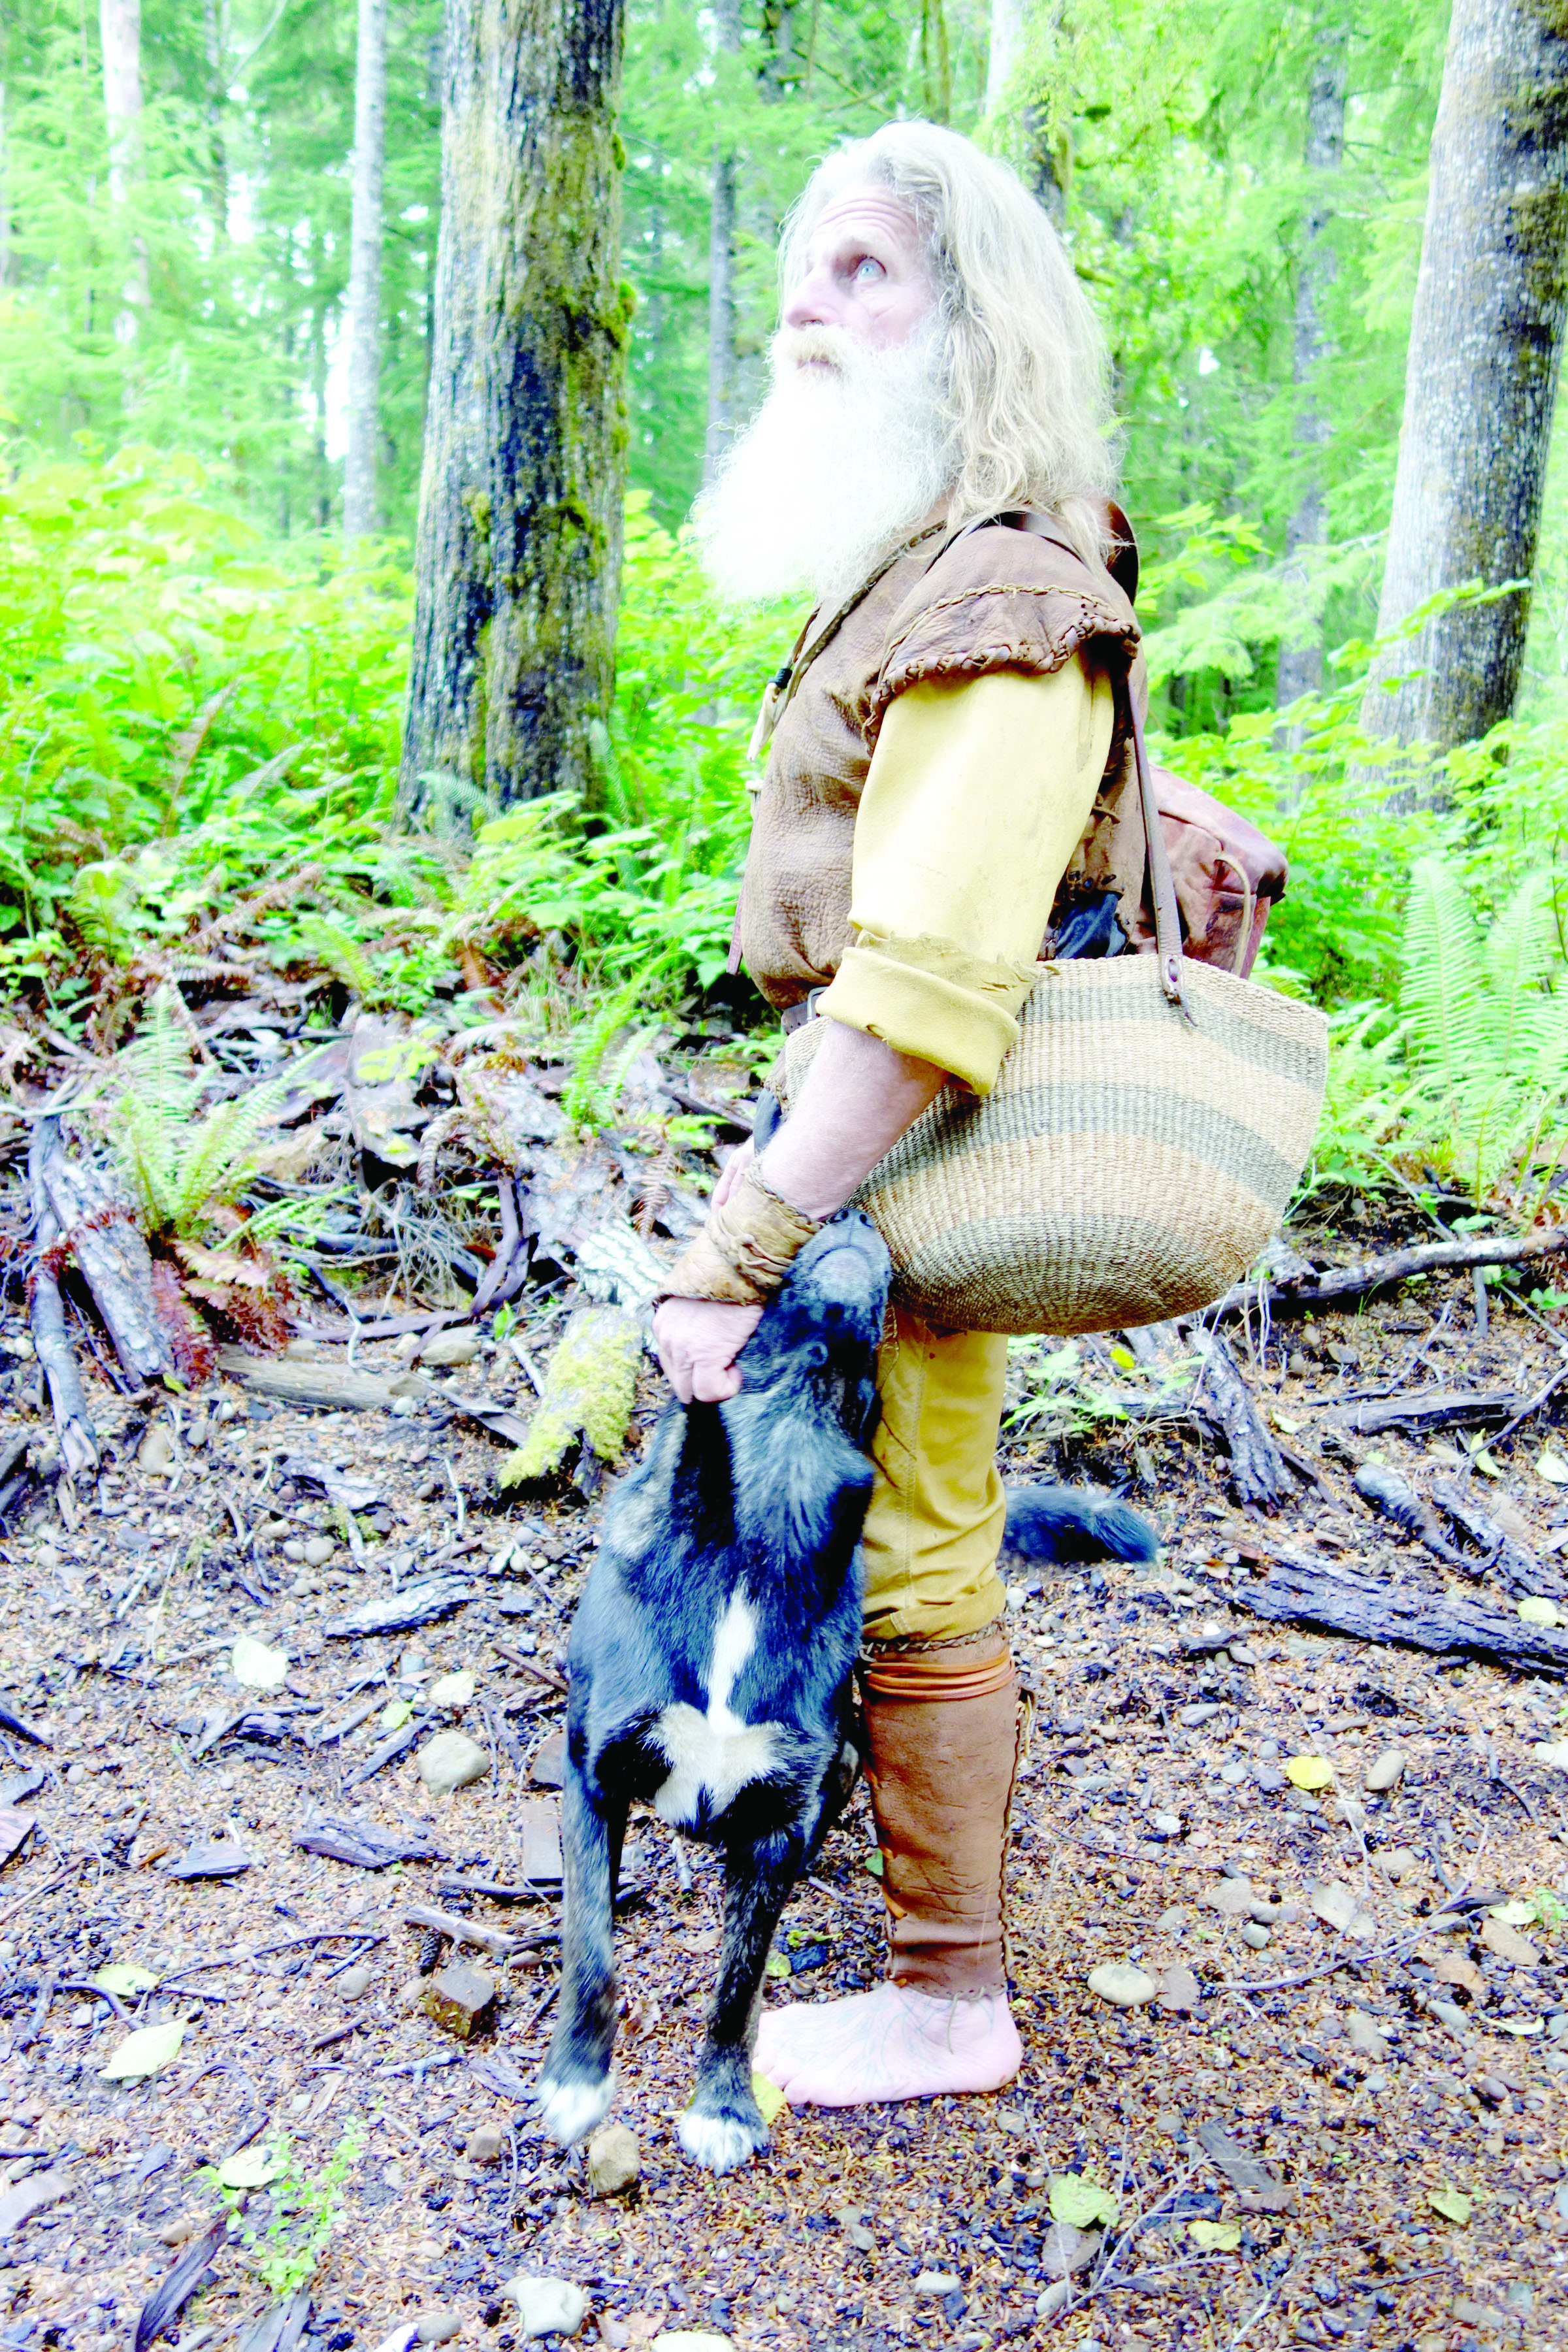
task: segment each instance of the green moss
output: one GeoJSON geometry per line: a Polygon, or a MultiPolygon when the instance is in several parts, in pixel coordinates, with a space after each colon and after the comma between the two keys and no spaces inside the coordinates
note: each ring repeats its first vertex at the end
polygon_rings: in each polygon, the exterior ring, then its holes
{"type": "Polygon", "coordinates": [[[622,1451],[635,1398],[636,1372],[641,1351],[641,1330],[637,1318],[617,1307],[583,1309],[574,1316],[546,1370],[542,1396],[523,1443],[504,1461],[498,1477],[502,1488],[542,1481],[560,1473],[573,1444],[580,1439],[602,1463],[613,1463],[622,1451]]]}

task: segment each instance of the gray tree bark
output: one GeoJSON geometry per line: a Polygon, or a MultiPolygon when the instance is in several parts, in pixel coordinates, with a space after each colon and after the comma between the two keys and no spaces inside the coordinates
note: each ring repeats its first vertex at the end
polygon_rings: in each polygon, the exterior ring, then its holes
{"type": "Polygon", "coordinates": [[[1321,617],[1313,604],[1309,567],[1300,550],[1321,548],[1327,538],[1324,484],[1314,455],[1328,440],[1330,428],[1320,405],[1320,381],[1328,352],[1323,310],[1337,265],[1328,233],[1333,214],[1333,181],[1342,165],[1345,130],[1346,35],[1342,22],[1320,17],[1309,88],[1304,161],[1307,182],[1294,323],[1293,379],[1297,395],[1294,438],[1310,460],[1299,501],[1286,531],[1287,569],[1298,583],[1305,607],[1300,633],[1279,647],[1277,675],[1277,703],[1282,707],[1322,688],[1323,665],[1321,617]]]}
{"type": "Polygon", "coordinates": [[[350,278],[348,290],[349,371],[343,509],[343,533],[351,539],[373,534],[377,528],[376,484],[381,341],[381,289],[386,88],[386,0],[358,0],[350,278]]]}
{"type": "Polygon", "coordinates": [[[620,278],[620,150],[615,129],[624,26],[623,0],[448,0],[444,51],[441,227],[416,565],[416,609],[402,783],[407,805],[435,811],[450,793],[480,790],[497,806],[563,787],[597,796],[611,692],[626,442],[625,370],[631,299],[620,278]]]}
{"type": "Polygon", "coordinates": [[[1021,57],[1027,14],[1026,0],[992,0],[984,108],[989,115],[995,115],[1004,108],[1012,77],[1021,57]]]}
{"type": "Polygon", "coordinates": [[[1431,156],[1430,188],[1407,362],[1405,408],[1377,630],[1386,635],[1436,593],[1477,579],[1493,587],[1516,579],[1528,584],[1491,604],[1455,606],[1382,659],[1370,682],[1362,718],[1369,734],[1447,748],[1480,736],[1512,709],[1523,655],[1542,489],[1568,303],[1568,25],[1559,0],[1455,0],[1431,156]]]}
{"type": "MultiPolygon", "coordinates": [[[[708,341],[708,415],[703,473],[704,487],[710,486],[733,439],[739,422],[739,373],[736,347],[735,249],[737,227],[738,158],[732,150],[725,148],[715,153],[711,180],[709,271],[708,341]]],[[[713,14],[716,47],[722,56],[738,56],[742,44],[740,0],[716,0],[713,14]]]]}
{"type": "Polygon", "coordinates": [[[116,341],[126,352],[135,345],[149,299],[148,264],[144,244],[128,220],[128,207],[142,179],[141,44],[141,0],[100,0],[100,31],[109,163],[109,196],[117,234],[124,239],[129,266],[113,329],[116,341]]]}

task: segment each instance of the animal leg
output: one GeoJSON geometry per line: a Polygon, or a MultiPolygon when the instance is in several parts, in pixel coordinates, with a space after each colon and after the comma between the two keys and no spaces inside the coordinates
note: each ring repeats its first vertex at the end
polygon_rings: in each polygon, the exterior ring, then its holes
{"type": "Polygon", "coordinates": [[[563,1793],[563,1913],[559,2018],[537,2092],[545,2130],[556,2140],[566,2145],[584,2137],[608,2111],[613,2093],[611,2061],[617,2021],[612,1925],[613,1881],[626,1825],[626,1806],[623,1801],[610,1811],[590,1794],[581,1772],[574,1765],[568,1770],[563,1793]]]}
{"type": "Polygon", "coordinates": [[[726,1849],[726,1906],[720,1979],[710,2016],[691,2102],[678,2122],[678,2137],[688,2157],[718,2174],[732,2169],[767,2145],[768,2130],[752,2089],[752,2060],[764,1968],[774,1932],[803,1860],[799,1837],[782,1834],[726,1849]]]}

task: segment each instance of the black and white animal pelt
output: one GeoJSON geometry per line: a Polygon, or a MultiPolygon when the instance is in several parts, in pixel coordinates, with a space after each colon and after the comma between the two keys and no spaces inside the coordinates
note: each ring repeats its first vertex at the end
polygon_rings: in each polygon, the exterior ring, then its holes
{"type": "Polygon", "coordinates": [[[1026,1559],[1063,1563],[1086,1563],[1108,1558],[1122,1561],[1151,1560],[1156,1557],[1159,1539],[1153,1528],[1114,1496],[1059,1486],[1034,1485],[1007,1490],[1005,1548],[1026,1559]]]}
{"type": "Polygon", "coordinates": [[[888,1293],[889,1257],[873,1227],[857,1213],[827,1225],[800,1255],[740,1358],[744,1387],[725,1404],[668,1405],[641,1463],[616,1489],[571,1636],[567,1762],[563,1804],[564,1907],[560,2017],[538,2089],[544,2127],[563,2144],[583,2138],[609,2109],[617,2000],[612,1944],[613,1892],[630,1803],[641,1800],[681,1831],[721,1849],[726,1880],[720,1977],[679,2141],[689,2158],[719,2173],[746,2161],[769,2137],[752,2089],[752,2051],[767,1956],[786,1899],[844,1799],[852,1668],[862,1624],[860,1537],[873,1473],[866,1455],[876,1412],[873,1370],[888,1293]]]}

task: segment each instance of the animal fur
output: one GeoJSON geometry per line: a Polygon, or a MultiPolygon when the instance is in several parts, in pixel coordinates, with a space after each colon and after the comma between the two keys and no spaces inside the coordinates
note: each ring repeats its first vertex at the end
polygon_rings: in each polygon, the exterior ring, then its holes
{"type": "Polygon", "coordinates": [[[726,1897],[719,1981],[698,2066],[695,2093],[677,2128],[688,2156],[721,2173],[766,2145],[767,2129],[752,2091],[752,2052],[766,1958],[790,1889],[815,1853],[848,1785],[843,1769],[863,1600],[859,1540],[873,1474],[864,1451],[875,1423],[874,1360],[886,1307],[889,1257],[873,1226],[856,1214],[828,1224],[799,1256],[740,1360],[744,1387],[726,1404],[668,1405],[641,1463],[616,1489],[573,1631],[563,1828],[564,1908],[560,2016],[538,2093],[546,2130],[563,2143],[585,2137],[610,2106],[616,2000],[612,1940],[613,1894],[629,1806],[636,1800],[723,1853],[726,1897]]]}
{"type": "Polygon", "coordinates": [[[1157,1555],[1158,1537],[1147,1522],[1115,1498],[1062,1486],[1037,1485],[1008,1490],[1005,1545],[1026,1559],[1056,1562],[1086,1562],[1107,1558],[1121,1560],[1151,1560],[1157,1555]]]}

